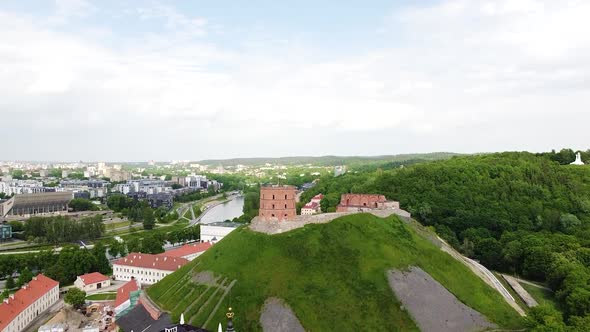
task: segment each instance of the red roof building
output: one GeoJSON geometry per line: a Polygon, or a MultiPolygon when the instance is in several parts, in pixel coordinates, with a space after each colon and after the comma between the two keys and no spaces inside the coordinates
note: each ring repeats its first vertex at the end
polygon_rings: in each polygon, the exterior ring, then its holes
{"type": "Polygon", "coordinates": [[[158,255],[158,256],[179,257],[184,258],[190,261],[197,257],[203,253],[210,248],[213,244],[210,242],[202,242],[200,243],[186,244],[181,247],[167,251],[158,255]]]}
{"type": "Polygon", "coordinates": [[[320,202],[324,197],[324,195],[320,193],[320,194],[314,196],[310,201],[310,202],[314,202],[320,204],[320,202]]]}
{"type": "Polygon", "coordinates": [[[138,253],[131,253],[127,256],[119,259],[113,262],[113,275],[115,280],[128,281],[134,278],[142,284],[153,284],[159,281],[166,276],[180,268],[189,262],[187,259],[180,257],[175,257],[138,253]]]}
{"type": "Polygon", "coordinates": [[[107,287],[111,286],[110,279],[102,274],[97,272],[87,274],[83,275],[77,277],[77,280],[73,283],[76,287],[84,291],[90,291],[107,287]]]}
{"type": "Polygon", "coordinates": [[[131,299],[131,292],[135,292],[140,290],[140,284],[135,279],[131,279],[131,280],[118,289],[117,292],[115,302],[115,313],[118,315],[124,311],[132,306],[131,299]]]}
{"type": "Polygon", "coordinates": [[[59,300],[59,282],[40,274],[19,290],[15,294],[11,295],[0,304],[0,331],[5,332],[19,332],[24,330],[37,316],[59,300]]]}
{"type": "Polygon", "coordinates": [[[315,214],[320,212],[320,204],[315,202],[309,202],[311,203],[307,203],[301,210],[301,215],[310,215],[315,214]]]}

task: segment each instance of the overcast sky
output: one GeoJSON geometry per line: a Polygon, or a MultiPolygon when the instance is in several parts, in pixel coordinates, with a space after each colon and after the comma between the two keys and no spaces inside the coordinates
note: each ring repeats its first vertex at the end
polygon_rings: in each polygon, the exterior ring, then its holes
{"type": "Polygon", "coordinates": [[[0,2],[0,159],[42,160],[127,161],[306,155],[370,155],[436,151],[475,152],[514,150],[538,151],[563,148],[589,149],[590,143],[590,1],[477,0],[406,1],[236,1],[8,0],[0,2]]]}

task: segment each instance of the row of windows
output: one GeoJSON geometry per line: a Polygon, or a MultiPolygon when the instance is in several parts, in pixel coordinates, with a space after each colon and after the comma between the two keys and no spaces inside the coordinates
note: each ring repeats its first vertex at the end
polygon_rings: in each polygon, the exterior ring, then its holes
{"type": "Polygon", "coordinates": [[[31,321],[47,308],[58,300],[56,294],[58,290],[57,288],[54,288],[44,296],[28,307],[19,315],[16,319],[17,326],[14,325],[14,320],[11,327],[9,326],[7,330],[9,332],[16,331],[20,331],[24,329],[31,321]]]}
{"type": "MultiPolygon", "coordinates": [[[[135,278],[137,279],[141,282],[152,283],[152,284],[160,281],[163,278],[147,278],[141,277],[139,278],[135,278]]],[[[131,276],[120,275],[120,276],[115,275],[115,278],[119,280],[131,280],[131,276]]]]}
{"type": "MultiPolygon", "coordinates": [[[[284,196],[285,201],[286,200],[288,199],[288,195],[286,193],[284,196]]],[[[274,194],[273,196],[272,194],[272,198],[273,200],[276,199],[274,194]]],[[[265,195],[263,193],[262,198],[263,199],[265,199],[265,195]]]]}
{"type": "Polygon", "coordinates": [[[162,277],[168,274],[165,273],[163,272],[157,272],[147,271],[147,274],[144,269],[140,269],[134,270],[136,269],[123,268],[115,267],[115,272],[122,272],[136,274],[134,273],[147,275],[151,276],[162,277]]]}
{"type": "MultiPolygon", "coordinates": [[[[275,209],[275,204],[272,204],[272,208],[270,209],[275,209]]],[[[287,204],[284,204],[284,209],[287,209],[287,204]]]]}

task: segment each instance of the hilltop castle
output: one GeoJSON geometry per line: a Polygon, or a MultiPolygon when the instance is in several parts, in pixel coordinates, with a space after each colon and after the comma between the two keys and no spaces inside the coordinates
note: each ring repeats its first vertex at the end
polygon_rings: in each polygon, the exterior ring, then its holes
{"type": "Polygon", "coordinates": [[[296,214],[296,189],[294,186],[284,185],[271,185],[261,187],[260,194],[260,203],[259,216],[264,220],[269,221],[274,220],[283,221],[295,218],[296,214]]]}

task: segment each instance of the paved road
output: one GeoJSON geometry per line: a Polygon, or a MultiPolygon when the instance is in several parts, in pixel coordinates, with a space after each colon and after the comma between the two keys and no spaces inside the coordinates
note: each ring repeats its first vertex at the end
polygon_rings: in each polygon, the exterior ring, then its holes
{"type": "Polygon", "coordinates": [[[449,245],[441,238],[437,236],[442,244],[441,250],[445,251],[468,267],[485,282],[500,293],[508,304],[512,307],[522,316],[526,316],[526,314],[522,308],[518,305],[510,293],[496,277],[495,275],[484,266],[473,260],[462,255],[449,245]]]}

